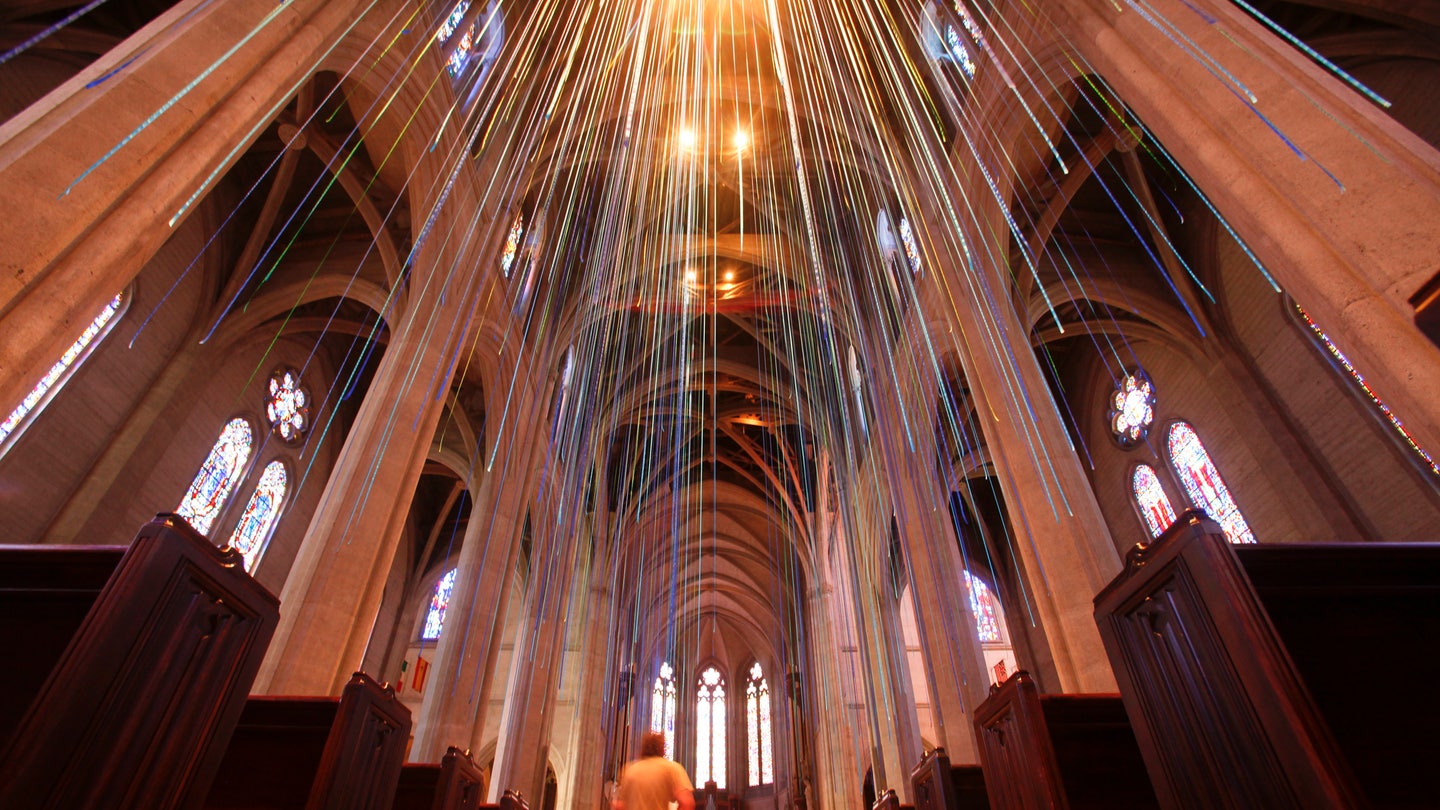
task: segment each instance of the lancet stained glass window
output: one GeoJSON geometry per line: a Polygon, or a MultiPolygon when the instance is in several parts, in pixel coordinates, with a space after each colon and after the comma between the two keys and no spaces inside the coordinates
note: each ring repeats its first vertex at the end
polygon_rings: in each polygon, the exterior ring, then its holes
{"type": "Polygon", "coordinates": [[[774,780],[773,748],[770,718],[770,692],[760,664],[756,662],[750,667],[746,690],[746,704],[749,786],[771,784],[774,780]]]}
{"type": "Polygon", "coordinates": [[[959,16],[967,32],[975,44],[983,49],[985,46],[985,42],[983,34],[979,26],[964,4],[961,0],[955,0],[954,5],[954,9],[959,16]]]}
{"type": "Polygon", "coordinates": [[[273,373],[269,380],[266,407],[267,417],[273,429],[287,442],[294,442],[308,430],[309,402],[308,392],[301,383],[300,372],[293,369],[282,369],[273,373]]]}
{"type": "Polygon", "coordinates": [[[712,780],[718,788],[726,787],[726,696],[724,678],[713,665],[702,672],[697,687],[697,739],[696,784],[702,786],[712,780]]]}
{"type": "Polygon", "coordinates": [[[182,517],[200,534],[207,535],[234,487],[249,457],[252,446],[252,430],[246,419],[236,418],[226,424],[176,511],[182,517]]]}
{"type": "Polygon", "coordinates": [[[899,234],[903,249],[912,273],[918,275],[924,270],[919,248],[912,227],[907,218],[901,217],[899,223],[899,234]]]}
{"type": "Polygon", "coordinates": [[[959,67],[967,79],[973,79],[977,71],[977,67],[969,49],[965,44],[957,29],[952,25],[946,25],[945,30],[946,44],[952,59],[959,67]]]}
{"type": "Polygon", "coordinates": [[[996,603],[993,595],[984,582],[972,576],[969,571],[963,571],[971,609],[975,617],[979,638],[982,643],[999,643],[1003,642],[996,603]]]}
{"type": "Polygon", "coordinates": [[[1419,445],[1397,416],[1393,413],[1386,403],[1378,397],[1364,377],[1353,365],[1345,354],[1332,342],[1328,336],[1303,308],[1295,303],[1295,310],[1330,354],[1360,387],[1385,419],[1405,443],[1426,465],[1435,474],[1440,475],[1440,468],[1428,452],[1419,445]]]}
{"type": "Polygon", "coordinates": [[[437,32],[436,39],[441,44],[445,44],[454,34],[463,20],[470,7],[470,0],[460,0],[454,7],[437,32]]]}
{"type": "Polygon", "coordinates": [[[443,624],[450,599],[452,595],[458,568],[449,571],[441,577],[437,584],[432,597],[421,636],[423,640],[431,641],[438,640],[443,629],[443,624]]]}
{"type": "Polygon", "coordinates": [[[1176,515],[1154,469],[1147,465],[1141,463],[1133,470],[1131,485],[1132,493],[1146,526],[1152,537],[1157,537],[1175,522],[1176,515]]]}
{"type": "Polygon", "coordinates": [[[652,693],[650,730],[662,733],[665,738],[665,757],[674,760],[675,715],[677,703],[677,692],[674,680],[674,670],[666,661],[661,666],[659,674],[655,680],[652,693]]]}
{"type": "MultiPolygon", "coordinates": [[[[447,70],[452,78],[458,78],[465,71],[476,37],[476,28],[478,21],[474,21],[466,28],[447,58],[447,70]]],[[[437,43],[443,47],[453,39],[463,23],[471,4],[469,0],[460,0],[442,23],[436,34],[437,43]]]]}
{"type": "Polygon", "coordinates": [[[1,447],[16,429],[39,405],[50,391],[55,388],[74,365],[99,338],[107,333],[107,328],[112,326],[124,302],[124,293],[117,295],[109,302],[70,346],[0,425],[0,445],[1,447]]]}
{"type": "Polygon", "coordinates": [[[230,540],[230,545],[240,551],[244,558],[245,571],[249,572],[253,570],[269,539],[279,514],[287,489],[287,474],[284,464],[277,460],[269,463],[265,468],[230,540]]]}
{"type": "Polygon", "coordinates": [[[1171,464],[1193,505],[1205,510],[1223,528],[1228,539],[1233,543],[1253,543],[1257,541],[1195,430],[1188,423],[1178,422],[1170,428],[1167,444],[1171,464]]]}
{"type": "Polygon", "coordinates": [[[524,220],[522,214],[517,214],[511,225],[502,253],[501,259],[502,273],[506,278],[510,277],[513,265],[519,251],[524,233],[524,220]]]}

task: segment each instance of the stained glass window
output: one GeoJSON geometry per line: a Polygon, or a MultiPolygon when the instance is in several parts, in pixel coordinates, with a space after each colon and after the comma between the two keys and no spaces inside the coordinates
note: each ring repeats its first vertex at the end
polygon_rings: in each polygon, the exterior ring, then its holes
{"type": "Polygon", "coordinates": [[[424,640],[431,641],[438,640],[442,632],[444,619],[453,590],[458,571],[458,567],[449,571],[441,577],[437,584],[430,603],[421,637],[424,640]]]}
{"type": "Polygon", "coordinates": [[[52,366],[43,377],[0,425],[0,445],[4,444],[15,430],[37,407],[47,395],[86,352],[113,324],[122,307],[125,298],[123,293],[114,297],[91,322],[81,334],[52,366]]]}
{"type": "Polygon", "coordinates": [[[1145,438],[1153,421],[1156,398],[1153,385],[1143,371],[1138,370],[1132,374],[1128,374],[1120,381],[1111,397],[1108,417],[1112,433],[1121,445],[1128,448],[1134,446],[1145,438]]]}
{"type": "Polygon", "coordinates": [[[651,730],[662,733],[665,738],[665,757],[674,760],[675,715],[677,702],[677,692],[674,680],[674,669],[666,662],[661,665],[660,672],[655,681],[652,691],[651,714],[651,730]]]}
{"type": "Polygon", "coordinates": [[[509,230],[501,258],[502,273],[506,278],[510,276],[513,264],[520,249],[524,231],[524,220],[522,214],[517,214],[509,230]]]}
{"type": "Polygon", "coordinates": [[[895,234],[891,225],[888,213],[882,209],[877,213],[876,230],[876,240],[883,261],[888,263],[893,260],[898,251],[895,234]]]}
{"type": "Polygon", "coordinates": [[[960,68],[966,78],[972,78],[976,75],[977,67],[968,48],[956,28],[952,25],[946,25],[945,32],[947,47],[951,58],[960,68]]]}
{"type": "Polygon", "coordinates": [[[770,714],[770,693],[759,662],[755,662],[750,669],[746,692],[747,739],[748,746],[749,784],[753,786],[773,783],[773,749],[770,714]]]}
{"type": "Polygon", "coordinates": [[[910,223],[907,218],[901,217],[899,223],[899,233],[904,252],[913,274],[920,274],[923,268],[920,252],[910,223]]]}
{"type": "Polygon", "coordinates": [[[1309,327],[1328,352],[1360,387],[1385,419],[1405,443],[1426,465],[1435,474],[1440,475],[1440,467],[1426,450],[1422,448],[1384,401],[1379,398],[1362,375],[1303,308],[1296,304],[1296,312],[1309,327]]]}
{"type": "MultiPolygon", "coordinates": [[[[464,71],[468,63],[476,38],[476,28],[478,21],[473,21],[459,38],[447,59],[447,70],[452,78],[458,78],[464,71]]],[[[463,23],[471,4],[469,0],[460,0],[442,23],[435,36],[438,45],[444,46],[453,40],[463,23]]]]}
{"type": "Polygon", "coordinates": [[[465,71],[474,43],[475,26],[472,24],[461,39],[447,61],[447,70],[452,78],[457,78],[465,71]]]}
{"type": "Polygon", "coordinates": [[[696,784],[703,785],[712,780],[719,789],[726,786],[726,697],[724,680],[720,672],[713,666],[702,671],[697,688],[697,745],[696,784]]]}
{"type": "Polygon", "coordinates": [[[282,369],[273,373],[269,380],[266,407],[267,417],[273,429],[287,442],[294,442],[308,430],[309,398],[307,390],[302,386],[299,372],[293,369],[282,369]]]}
{"type": "Polygon", "coordinates": [[[176,510],[200,534],[207,535],[234,487],[249,457],[252,446],[252,432],[249,424],[245,419],[237,418],[227,423],[176,510]]]}
{"type": "Polygon", "coordinates": [[[954,4],[955,11],[959,16],[967,32],[975,44],[983,49],[985,45],[984,37],[982,32],[975,20],[961,0],[956,0],[954,4]]]}
{"type": "Polygon", "coordinates": [[[441,44],[445,44],[454,34],[463,20],[470,7],[470,0],[461,0],[454,7],[437,32],[436,39],[441,44]]]}
{"type": "Polygon", "coordinates": [[[1146,525],[1152,537],[1157,537],[1167,528],[1175,522],[1176,515],[1154,469],[1147,465],[1141,464],[1134,469],[1131,483],[1133,495],[1146,525]]]}
{"type": "Polygon", "coordinates": [[[972,576],[968,571],[963,571],[971,609],[975,617],[980,641],[984,643],[1002,643],[1003,639],[1000,630],[1000,622],[995,598],[984,582],[972,576]]]}
{"type": "Polygon", "coordinates": [[[1191,502],[1208,513],[1223,528],[1228,539],[1233,543],[1254,543],[1256,540],[1233,498],[1194,429],[1186,423],[1180,421],[1170,428],[1167,444],[1171,463],[1191,502]]]}
{"type": "Polygon", "coordinates": [[[246,571],[253,571],[277,520],[287,488],[287,474],[284,464],[279,461],[273,461],[266,466],[230,540],[230,545],[240,551],[243,556],[246,571]]]}

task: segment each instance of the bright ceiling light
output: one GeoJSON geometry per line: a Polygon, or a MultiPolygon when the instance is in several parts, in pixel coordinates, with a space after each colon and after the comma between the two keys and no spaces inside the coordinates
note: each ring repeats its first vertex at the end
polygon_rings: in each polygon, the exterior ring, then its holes
{"type": "Polygon", "coordinates": [[[750,143],[750,137],[747,131],[743,129],[737,129],[732,138],[732,144],[737,151],[745,151],[748,147],[750,143]]]}
{"type": "Polygon", "coordinates": [[[694,151],[698,141],[696,133],[693,128],[685,127],[680,129],[677,135],[677,141],[679,148],[683,151],[694,151]]]}

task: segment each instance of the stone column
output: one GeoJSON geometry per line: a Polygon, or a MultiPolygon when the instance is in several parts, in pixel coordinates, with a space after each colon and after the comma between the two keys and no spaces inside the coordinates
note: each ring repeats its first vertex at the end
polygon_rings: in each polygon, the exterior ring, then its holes
{"type": "MultiPolygon", "coordinates": [[[[1029,335],[1012,303],[1008,271],[975,255],[985,226],[976,219],[960,219],[950,200],[967,199],[949,159],[929,130],[922,130],[912,156],[917,162],[928,152],[942,169],[936,172],[912,163],[910,187],[915,191],[924,226],[915,230],[931,272],[917,292],[922,306],[913,316],[949,328],[943,333],[932,325],[924,351],[940,357],[952,350],[960,357],[997,478],[1002,488],[1016,537],[1013,552],[1021,561],[1029,599],[1046,632],[1060,683],[1049,686],[1065,692],[1112,692],[1117,688],[1093,618],[1092,597],[1120,571],[1121,563],[1102,513],[1030,344],[1029,335]]],[[[925,366],[939,370],[933,357],[927,357],[925,366]]]]}
{"type": "Polygon", "coordinates": [[[1320,323],[1424,447],[1440,448],[1440,352],[1415,328],[1409,298],[1436,274],[1435,256],[1440,255],[1440,154],[1235,6],[1221,0],[1155,0],[1147,13],[1105,0],[1074,0],[1047,6],[1058,29],[1157,137],[1281,284],[1320,323]],[[1174,32],[1160,32],[1151,21],[1162,19],[1174,32]],[[1206,59],[1213,58],[1228,75],[1217,75],[1206,59]]]}
{"type": "Polygon", "coordinates": [[[621,681],[628,676],[623,670],[615,636],[618,620],[616,605],[611,588],[614,564],[609,539],[609,528],[614,517],[607,509],[605,470],[593,470],[595,491],[593,532],[596,557],[593,562],[587,599],[588,611],[583,615],[584,639],[581,648],[582,671],[577,686],[575,740],[570,794],[573,808],[609,810],[603,794],[607,766],[606,757],[615,726],[621,719],[625,707],[616,703],[621,700],[628,701],[633,683],[621,694],[621,681]]]}
{"type": "MultiPolygon", "coordinates": [[[[904,646],[896,612],[896,601],[889,591],[888,572],[881,572],[876,542],[866,539],[856,540],[843,536],[838,539],[845,568],[846,586],[852,606],[871,730],[871,758],[877,794],[893,787],[907,804],[913,797],[909,777],[910,769],[919,761],[922,751],[914,698],[907,665],[902,662],[904,646]]],[[[874,504],[862,505],[853,502],[843,507],[848,514],[868,513],[849,522],[852,526],[888,537],[888,509],[882,521],[874,504]]],[[[854,492],[871,488],[856,486],[854,492]]]]}
{"type": "MultiPolygon", "coordinates": [[[[1093,618],[1092,597],[1118,574],[1122,565],[1099,507],[1016,312],[997,297],[993,309],[974,297],[956,296],[957,306],[947,312],[975,399],[980,424],[1005,500],[1016,539],[1011,550],[1019,558],[1028,597],[1044,628],[1060,683],[1050,687],[1065,692],[1111,692],[1117,688],[1093,618]]],[[[971,275],[987,271],[966,268],[962,256],[948,256],[957,274],[971,275]]]]}
{"type": "Polygon", "coordinates": [[[841,681],[842,677],[840,654],[844,638],[838,626],[841,620],[830,585],[822,585],[810,590],[806,616],[809,630],[809,655],[812,663],[808,677],[814,707],[824,707],[816,718],[814,750],[818,751],[814,765],[816,780],[811,798],[818,798],[818,806],[824,808],[860,807],[862,800],[862,775],[854,768],[859,759],[856,747],[869,731],[853,726],[841,681]]]}
{"type": "Polygon", "coordinates": [[[522,528],[534,483],[534,460],[540,446],[541,421],[536,417],[535,394],[518,380],[516,395],[507,410],[503,389],[490,395],[487,412],[499,414],[493,467],[486,472],[459,555],[457,582],[447,614],[446,630],[437,644],[428,687],[417,722],[411,759],[424,762],[439,761],[449,744],[478,750],[485,727],[488,700],[511,601],[507,595],[517,558],[522,528]]]}
{"type": "Polygon", "coordinates": [[[441,413],[472,308],[477,305],[478,274],[452,272],[475,261],[477,238],[466,245],[450,246],[460,254],[442,258],[434,240],[417,260],[417,266],[430,270],[412,275],[411,305],[401,316],[326,486],[281,595],[285,610],[253,688],[259,694],[337,694],[363,659],[410,505],[441,413]]]}
{"type": "MultiPolygon", "coordinates": [[[[989,680],[975,620],[967,598],[962,557],[951,526],[948,489],[942,485],[935,431],[939,370],[924,358],[914,358],[915,362],[895,366],[919,369],[922,378],[908,385],[905,379],[886,374],[869,374],[871,392],[878,412],[889,416],[874,419],[872,439],[882,443],[889,491],[896,517],[936,721],[937,745],[947,748],[955,762],[964,762],[975,753],[972,726],[968,713],[987,697],[989,680]]],[[[877,343],[869,348],[872,358],[887,349],[877,343]]]]}
{"type": "Polygon", "coordinates": [[[589,519],[577,516],[579,510],[573,502],[565,509],[553,489],[539,522],[532,562],[531,575],[509,677],[490,789],[490,801],[497,801],[505,789],[516,789],[533,802],[537,802],[543,790],[553,716],[564,654],[566,630],[578,572],[581,587],[585,587],[589,565],[583,546],[588,543],[589,519]]]}
{"type": "Polygon", "coordinates": [[[172,232],[173,223],[195,209],[193,203],[261,131],[356,21],[350,4],[311,0],[259,4],[240,0],[185,0],[0,128],[0,243],[7,246],[0,264],[0,402],[18,402],[104,304],[131,281],[172,232]],[[87,84],[108,75],[102,90],[85,90],[87,84]]]}
{"type": "Polygon", "coordinates": [[[605,774],[606,730],[612,727],[619,708],[616,704],[619,680],[623,673],[618,670],[612,637],[615,616],[606,573],[597,565],[591,574],[591,585],[587,596],[588,612],[584,617],[584,638],[581,649],[582,672],[577,686],[576,703],[575,754],[573,759],[572,806],[579,809],[592,808],[603,810],[602,793],[605,774]]]}

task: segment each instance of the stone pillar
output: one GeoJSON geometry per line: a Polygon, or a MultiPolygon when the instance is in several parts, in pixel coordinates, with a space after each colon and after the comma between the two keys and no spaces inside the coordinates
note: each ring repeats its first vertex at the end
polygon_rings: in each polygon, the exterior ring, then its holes
{"type": "Polygon", "coordinates": [[[436,255],[435,241],[416,262],[437,277],[428,281],[419,271],[412,278],[412,303],[400,318],[323,493],[280,597],[285,609],[253,689],[261,694],[337,694],[363,659],[409,509],[441,413],[472,308],[477,306],[478,274],[449,272],[475,260],[472,249],[480,240],[458,247],[459,256],[442,258],[436,255]]]}
{"type": "MultiPolygon", "coordinates": [[[[868,540],[856,540],[842,535],[837,539],[845,568],[845,585],[852,605],[870,726],[870,753],[877,794],[893,787],[906,804],[913,798],[909,775],[911,767],[918,762],[922,753],[915,702],[907,666],[903,662],[904,645],[896,610],[897,602],[892,594],[887,572],[882,572],[875,542],[868,540]]],[[[888,509],[882,520],[871,503],[867,509],[853,502],[841,508],[852,515],[859,511],[871,513],[850,522],[852,526],[864,525],[871,533],[888,531],[888,509]]]]}
{"type": "Polygon", "coordinates": [[[0,243],[7,246],[0,263],[0,402],[19,402],[94,315],[133,279],[171,234],[174,222],[189,213],[209,182],[237,158],[354,22],[350,4],[313,0],[257,4],[240,0],[185,0],[0,128],[0,243]],[[86,91],[85,85],[113,72],[100,90],[86,91]]]}
{"type": "MultiPolygon", "coordinates": [[[[1028,598],[1044,628],[1059,679],[1051,688],[1066,692],[1113,692],[1117,688],[1093,618],[1092,597],[1118,574],[1122,565],[1105,521],[1016,312],[1010,306],[987,307],[975,298],[956,296],[957,306],[947,312],[975,399],[977,414],[1016,537],[1011,552],[1018,555],[1028,598]]],[[[958,275],[986,271],[966,268],[962,256],[947,256],[958,275]]],[[[1011,609],[1010,615],[1018,618],[1024,612],[1011,609]]]]}
{"type": "MultiPolygon", "coordinates": [[[[875,419],[871,438],[882,443],[889,489],[895,512],[936,721],[937,745],[946,747],[955,762],[965,762],[976,753],[969,714],[988,696],[989,678],[963,576],[963,561],[951,524],[948,492],[941,479],[935,429],[939,369],[921,357],[915,363],[895,365],[930,373],[930,379],[917,380],[913,386],[889,375],[870,375],[870,388],[878,413],[890,416],[875,419]],[[909,415],[908,429],[901,415],[909,415]]],[[[878,344],[871,347],[871,357],[886,349],[878,344]]]]}
{"type": "Polygon", "coordinates": [[[1159,139],[1285,289],[1312,314],[1423,446],[1440,448],[1440,352],[1415,327],[1409,298],[1436,274],[1435,256],[1440,255],[1440,154],[1232,4],[1221,0],[1154,0],[1147,14],[1107,0],[1077,0],[1046,6],[1059,30],[1159,139]],[[1194,51],[1210,55],[1228,75],[1219,75],[1194,51]],[[1174,26],[1175,32],[1161,32],[1146,17],[1174,26]]]}
{"type": "Polygon", "coordinates": [[[588,541],[588,518],[578,517],[579,508],[561,508],[561,499],[553,489],[538,527],[529,582],[509,678],[491,782],[489,801],[497,801],[504,790],[513,789],[537,802],[543,791],[553,716],[563,662],[567,621],[579,571],[581,588],[587,585],[588,559],[582,548],[588,541]]]}
{"type": "Polygon", "coordinates": [[[573,808],[604,810],[602,793],[605,776],[606,730],[612,728],[620,709],[617,705],[619,680],[624,675],[616,667],[617,660],[612,642],[615,613],[606,573],[597,565],[592,572],[588,601],[588,612],[584,617],[584,638],[581,649],[582,672],[577,687],[575,741],[571,795],[573,808]]]}
{"type": "Polygon", "coordinates": [[[449,744],[479,750],[489,704],[488,699],[510,605],[508,591],[517,560],[521,532],[534,481],[534,459],[541,444],[533,392],[521,385],[507,411],[503,390],[489,397],[488,413],[505,414],[494,440],[494,467],[486,472],[460,551],[456,586],[448,609],[446,629],[436,646],[430,679],[417,721],[411,759],[424,762],[439,761],[449,744]]]}
{"type": "Polygon", "coordinates": [[[832,588],[828,584],[815,587],[810,592],[807,606],[808,650],[812,663],[808,678],[814,707],[826,707],[816,719],[814,748],[818,753],[814,766],[817,780],[812,798],[818,798],[818,806],[825,808],[859,807],[862,802],[862,774],[856,772],[855,764],[861,760],[855,747],[868,731],[853,726],[849,706],[840,681],[843,677],[840,658],[844,637],[839,626],[840,618],[832,588]]]}
{"type": "Polygon", "coordinates": [[[633,680],[633,674],[623,670],[615,636],[618,621],[617,608],[611,588],[613,573],[612,549],[608,537],[613,516],[607,509],[605,470],[597,468],[593,472],[595,493],[593,534],[596,557],[592,562],[587,612],[583,614],[584,632],[580,658],[582,669],[576,691],[576,726],[573,733],[575,739],[570,797],[572,806],[581,809],[609,810],[603,794],[608,765],[606,758],[616,725],[622,722],[626,708],[618,701],[628,702],[634,683],[626,685],[622,694],[622,680],[633,680]]]}

